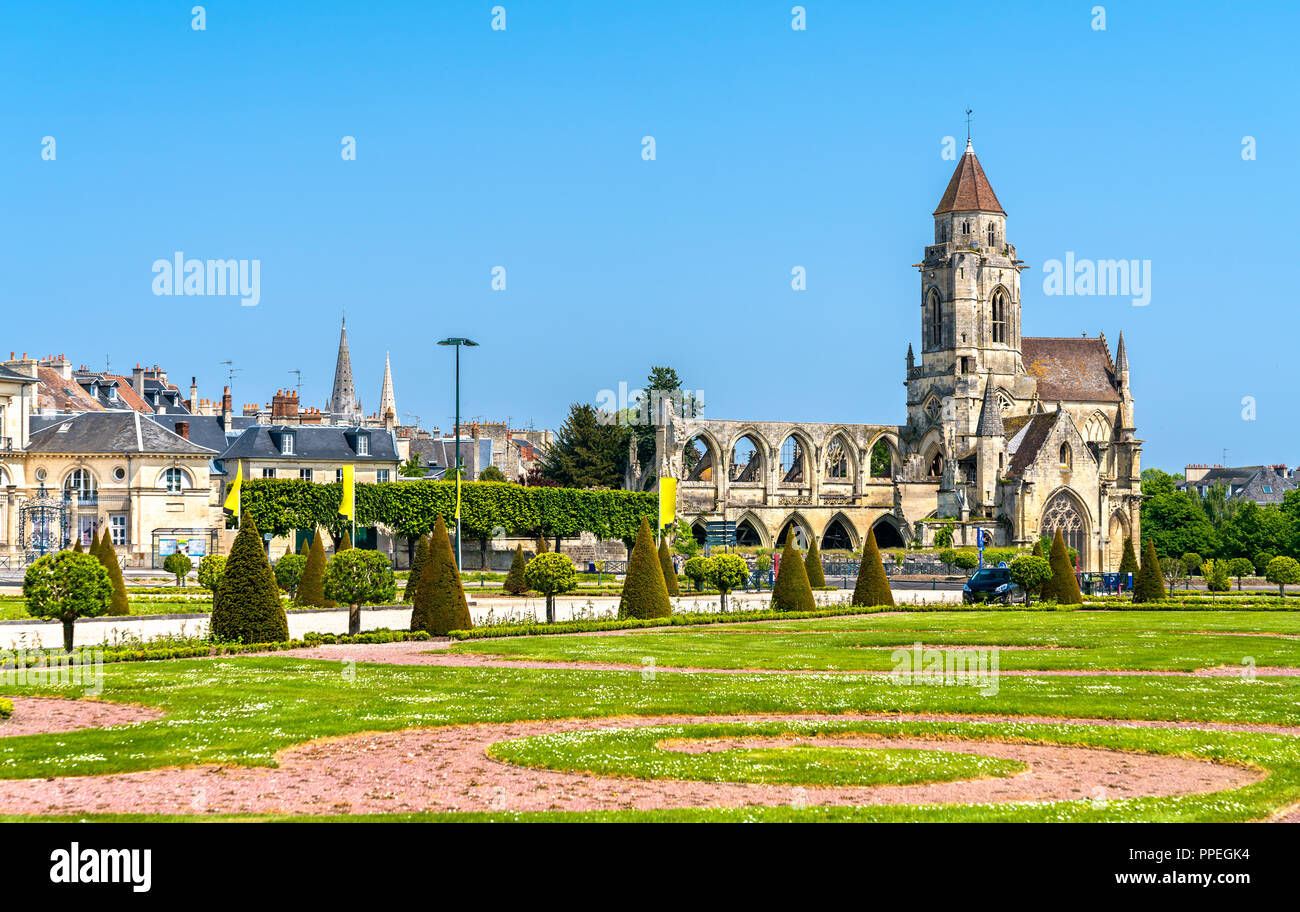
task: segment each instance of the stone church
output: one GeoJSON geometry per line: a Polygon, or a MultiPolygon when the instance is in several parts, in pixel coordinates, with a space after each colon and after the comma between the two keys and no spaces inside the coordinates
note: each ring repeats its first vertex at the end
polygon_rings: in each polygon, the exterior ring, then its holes
{"type": "Polygon", "coordinates": [[[1084,570],[1115,570],[1127,536],[1139,542],[1141,441],[1137,440],[1128,356],[1122,333],[1113,354],[1104,335],[1061,338],[1021,336],[1020,272],[1026,267],[1007,237],[1007,217],[969,142],[933,215],[933,240],[919,265],[920,356],[910,344],[906,355],[906,425],[755,422],[681,416],[668,404],[658,415],[655,463],[643,468],[631,459],[627,486],[652,490],[660,476],[678,478],[677,511],[702,535],[708,521],[734,521],[739,544],[775,547],[793,533],[801,545],[815,535],[822,550],[857,549],[870,529],[882,547],[932,546],[940,529],[951,529],[955,546],[973,546],[977,528],[991,529],[998,544],[1030,548],[1037,537],[1061,530],[1084,570]]]}

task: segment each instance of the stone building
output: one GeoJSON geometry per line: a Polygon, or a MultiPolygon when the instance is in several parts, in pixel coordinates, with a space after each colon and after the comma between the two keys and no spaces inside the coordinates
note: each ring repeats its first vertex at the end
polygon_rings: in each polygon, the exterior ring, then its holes
{"type": "Polygon", "coordinates": [[[955,545],[974,545],[977,528],[991,529],[998,543],[1025,547],[1060,528],[1085,570],[1115,569],[1126,537],[1140,538],[1140,442],[1137,438],[1127,350],[1121,333],[1113,358],[1105,337],[1051,338],[1021,337],[1020,273],[1026,266],[1007,237],[1007,217],[969,142],[933,215],[933,238],[919,264],[920,359],[909,344],[905,375],[907,422],[903,426],[845,423],[752,422],[679,417],[669,403],[657,417],[656,462],[642,470],[634,464],[627,485],[645,490],[665,475],[679,478],[677,511],[703,533],[705,522],[735,521],[740,543],[775,547],[793,530],[801,544],[816,535],[823,550],[858,547],[870,529],[882,546],[932,545],[939,529],[951,529],[955,545]]]}

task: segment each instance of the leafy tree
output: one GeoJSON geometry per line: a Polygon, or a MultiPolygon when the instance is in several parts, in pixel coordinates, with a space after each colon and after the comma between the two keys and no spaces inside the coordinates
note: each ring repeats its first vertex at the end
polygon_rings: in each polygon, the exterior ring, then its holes
{"type": "Polygon", "coordinates": [[[859,568],[851,605],[861,607],[892,606],[894,603],[891,590],[874,534],[874,530],[870,530],[864,540],[862,557],[859,568]]]}
{"type": "Polygon", "coordinates": [[[393,601],[396,594],[396,579],[387,557],[376,550],[349,549],[335,554],[328,562],[324,582],[325,595],[331,600],[349,606],[349,635],[361,633],[360,607],[364,604],[381,604],[393,601]]]}
{"type": "Polygon", "coordinates": [[[1262,507],[1252,501],[1247,500],[1240,503],[1232,517],[1224,522],[1220,531],[1223,554],[1236,557],[1244,557],[1262,550],[1277,554],[1281,554],[1291,549],[1295,536],[1296,523],[1291,514],[1275,507],[1262,507]]]}
{"type": "Polygon", "coordinates": [[[1182,555],[1182,561],[1188,575],[1192,576],[1200,574],[1206,562],[1199,553],[1193,552],[1187,552],[1182,555]]]}
{"type": "Polygon", "coordinates": [[[407,583],[403,593],[403,600],[413,605],[418,590],[421,571],[424,563],[427,559],[429,551],[429,537],[421,534],[418,538],[415,554],[408,574],[407,583]]]}
{"type": "Polygon", "coordinates": [[[938,557],[941,563],[945,565],[949,574],[951,574],[952,569],[956,562],[959,553],[954,549],[949,547],[940,551],[938,557]]]}
{"type": "Polygon", "coordinates": [[[1142,603],[1163,600],[1166,594],[1160,563],[1153,540],[1149,538],[1145,540],[1141,565],[1135,579],[1132,597],[1134,603],[1142,603]]]}
{"type": "Polygon", "coordinates": [[[622,484],[627,462],[627,427],[605,421],[592,405],[574,403],[565,422],[555,434],[552,444],[544,450],[539,461],[539,468],[542,476],[566,487],[587,488],[618,488],[622,484]]]}
{"type": "Polygon", "coordinates": [[[510,568],[503,585],[503,589],[507,592],[514,595],[523,595],[528,589],[526,578],[526,561],[522,549],[522,544],[517,544],[510,568]]]}
{"type": "Polygon", "coordinates": [[[730,592],[745,585],[749,578],[750,572],[747,562],[738,555],[723,553],[706,558],[693,558],[702,562],[702,579],[720,592],[720,608],[724,613],[727,609],[727,598],[730,592]]]}
{"type": "Polygon", "coordinates": [[[1123,552],[1118,570],[1121,574],[1131,573],[1136,574],[1139,566],[1131,537],[1126,537],[1124,541],[1124,547],[1123,552]]]}
{"type": "Polygon", "coordinates": [[[675,552],[688,559],[700,553],[702,547],[695,537],[693,530],[685,519],[679,518],[676,523],[673,530],[673,548],[675,552]]]}
{"type": "Polygon", "coordinates": [[[683,569],[684,574],[693,584],[695,591],[699,592],[703,589],[706,578],[707,561],[712,558],[706,558],[701,555],[696,555],[687,560],[683,569]]]}
{"type": "Polygon", "coordinates": [[[968,550],[957,551],[954,562],[959,569],[968,572],[979,566],[979,557],[976,552],[968,550]]]}
{"type": "MultiPolygon", "coordinates": [[[[274,574],[279,588],[290,595],[294,596],[303,575],[308,560],[306,556],[290,553],[282,556],[274,564],[274,574]]],[[[202,564],[199,571],[202,572],[202,564]]]]}
{"type": "Polygon", "coordinates": [[[1266,569],[1265,577],[1268,581],[1279,585],[1279,595],[1285,597],[1285,585],[1292,584],[1300,584],[1300,563],[1291,557],[1282,556],[1273,558],[1269,563],[1266,569]]]}
{"type": "Polygon", "coordinates": [[[811,588],[825,588],[826,584],[820,553],[815,535],[810,535],[810,542],[809,549],[805,558],[805,569],[811,588]]]}
{"type": "MultiPolygon", "coordinates": [[[[870,470],[872,478],[882,478],[893,477],[892,453],[889,445],[881,438],[873,447],[870,457],[870,470]]],[[[952,529],[941,529],[936,535],[936,545],[941,547],[952,544],[952,529]],[[941,543],[939,539],[946,531],[947,543],[941,543]]]]}
{"type": "Polygon", "coordinates": [[[1185,553],[1212,554],[1220,553],[1220,536],[1199,505],[1193,502],[1185,492],[1157,494],[1144,500],[1141,510],[1142,535],[1144,540],[1154,542],[1158,554],[1162,556],[1179,556],[1185,553]]]}
{"type": "Polygon", "coordinates": [[[1049,561],[1041,557],[1030,555],[1023,555],[1012,560],[1009,564],[1009,569],[1012,580],[1020,586],[1024,593],[1025,605],[1029,604],[1030,596],[1039,592],[1044,584],[1053,578],[1053,571],[1049,561]]]}
{"type": "Polygon", "coordinates": [[[203,557],[200,561],[197,574],[197,581],[202,588],[214,594],[217,591],[227,558],[221,555],[211,554],[203,557]]]}
{"type": "Polygon", "coordinates": [[[680,590],[675,567],[668,547],[666,535],[661,535],[658,551],[658,559],[664,576],[666,588],[670,597],[680,597],[680,590]]]}
{"type": "Polygon", "coordinates": [[[43,556],[28,567],[24,577],[23,593],[30,616],[57,620],[63,623],[65,651],[71,652],[74,647],[75,621],[81,617],[96,617],[108,613],[113,596],[113,586],[107,571],[97,556],[66,550],[43,556]]]}
{"type": "Polygon", "coordinates": [[[1242,587],[1242,578],[1252,576],[1255,572],[1255,568],[1252,562],[1247,558],[1240,557],[1230,559],[1228,566],[1228,571],[1230,575],[1236,577],[1238,590],[1240,591],[1242,587]]]}
{"type": "Polygon", "coordinates": [[[1163,557],[1159,562],[1162,575],[1169,588],[1176,589],[1178,583],[1187,576],[1187,566],[1180,557],[1163,557]]]}
{"type": "Polygon", "coordinates": [[[1265,577],[1268,566],[1274,558],[1274,554],[1266,551],[1262,551],[1254,554],[1251,559],[1257,575],[1265,577]]]}
{"type": "Polygon", "coordinates": [[[323,582],[326,566],[326,559],[321,530],[317,530],[313,538],[306,562],[296,588],[295,603],[301,607],[326,607],[323,582]]]}
{"type": "Polygon", "coordinates": [[[1082,603],[1082,597],[1074,569],[1074,565],[1070,558],[1061,530],[1057,529],[1054,538],[1049,562],[1052,570],[1051,589],[1052,595],[1057,603],[1063,605],[1077,605],[1082,603]]]}
{"type": "Polygon", "coordinates": [[[1141,474],[1141,486],[1142,494],[1149,497],[1158,495],[1173,494],[1176,490],[1176,483],[1183,480],[1183,475],[1172,475],[1155,468],[1146,468],[1141,474]]]}
{"type": "Polygon", "coordinates": [[[416,478],[424,477],[427,473],[425,468],[422,464],[418,454],[412,454],[408,459],[399,465],[398,474],[403,477],[416,478]]]}
{"type": "Polygon", "coordinates": [[[671,616],[672,609],[662,567],[659,560],[648,521],[643,518],[628,564],[621,595],[618,616],[622,618],[656,618],[671,616]]]}
{"type": "Polygon", "coordinates": [[[1226,592],[1230,590],[1229,560],[1220,558],[1206,561],[1202,567],[1208,592],[1226,592]]]}
{"type": "MultiPolygon", "coordinates": [[[[619,423],[626,426],[637,442],[637,452],[640,463],[644,466],[653,460],[655,451],[655,432],[659,418],[656,406],[666,397],[673,401],[674,410],[679,418],[697,414],[703,410],[703,404],[693,395],[683,395],[681,378],[673,368],[666,366],[651,366],[642,396],[638,396],[635,406],[617,415],[619,423]]],[[[685,467],[689,470],[695,467],[689,464],[685,467]]]]}
{"type": "Polygon", "coordinates": [[[950,525],[946,524],[934,533],[934,543],[936,547],[945,550],[951,550],[953,541],[953,531],[950,525]]]}
{"type": "Polygon", "coordinates": [[[178,587],[184,587],[187,575],[193,567],[191,559],[183,553],[176,551],[166,557],[163,563],[163,569],[174,576],[178,587]]]}
{"type": "Polygon", "coordinates": [[[268,560],[256,525],[246,517],[242,517],[240,530],[230,551],[214,602],[210,620],[210,628],[213,638],[222,641],[250,643],[284,642],[289,639],[287,620],[273,572],[268,560]]]}
{"type": "Polygon", "coordinates": [[[495,482],[499,483],[508,482],[509,480],[501,470],[496,465],[489,465],[478,475],[478,480],[482,482],[495,482]]]}
{"type": "Polygon", "coordinates": [[[816,606],[804,563],[798,549],[795,545],[795,536],[792,529],[791,534],[787,535],[771,596],[771,609],[777,611],[814,611],[816,606]]]}
{"type": "Polygon", "coordinates": [[[446,636],[453,630],[468,630],[473,626],[446,526],[440,515],[431,535],[428,554],[422,567],[412,612],[411,631],[423,630],[434,636],[446,636]]]}
{"type": "Polygon", "coordinates": [[[546,599],[547,623],[555,623],[554,597],[577,588],[578,582],[576,570],[571,559],[566,555],[558,553],[548,553],[538,555],[528,562],[524,571],[524,577],[527,587],[543,594],[546,599]]]}
{"type": "Polygon", "coordinates": [[[121,568],[111,538],[109,530],[105,529],[103,536],[94,555],[100,560],[108,574],[114,590],[108,614],[112,616],[126,616],[130,614],[129,601],[121,568]]]}

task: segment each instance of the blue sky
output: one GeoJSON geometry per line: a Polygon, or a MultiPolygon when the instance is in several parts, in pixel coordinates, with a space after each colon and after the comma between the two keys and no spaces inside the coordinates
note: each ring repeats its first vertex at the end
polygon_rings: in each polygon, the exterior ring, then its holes
{"type": "Polygon", "coordinates": [[[1291,372],[1282,366],[1297,324],[1289,280],[1295,202],[1297,13],[1286,3],[1106,3],[1106,30],[1092,29],[1092,2],[894,3],[807,1],[807,31],[791,30],[791,2],[505,0],[507,30],[492,31],[492,2],[206,3],[206,31],[191,30],[190,2],[5,4],[0,11],[0,130],[3,348],[122,368],[158,361],[184,389],[195,374],[203,396],[219,395],[226,358],[237,362],[236,402],[265,402],[302,369],[304,402],[322,406],[329,392],[340,315],[346,307],[358,388],[369,409],[377,405],[385,351],[391,349],[399,410],[445,428],[452,422],[451,355],[433,342],[464,334],[482,343],[463,360],[463,414],[554,427],[572,403],[644,378],[650,364],[672,364],[716,417],[895,423],[904,421],[903,354],[919,334],[918,262],[953,163],[940,158],[944,136],[964,137],[964,108],[973,107],[975,148],[1009,216],[1008,236],[1032,268],[1022,278],[1025,335],[1127,335],[1145,464],[1171,468],[1190,462],[1298,462],[1291,372]],[[261,304],[242,308],[234,297],[155,297],[151,264],[180,250],[188,256],[261,260],[261,304]],[[1126,297],[1045,297],[1042,263],[1065,256],[1151,260],[1152,303],[1135,308],[1126,297]],[[790,269],[806,267],[808,291],[791,291],[790,269]],[[356,137],[356,161],[341,160],[342,136],[356,137]],[[491,290],[491,269],[506,267],[506,291],[491,290]],[[656,161],[641,159],[644,135],[656,137],[656,161]],[[1255,137],[1257,160],[1242,160],[1242,137],[1255,137]],[[44,136],[56,138],[56,160],[41,159],[44,136]],[[1257,420],[1241,419],[1245,396],[1256,398],[1257,420]]]}

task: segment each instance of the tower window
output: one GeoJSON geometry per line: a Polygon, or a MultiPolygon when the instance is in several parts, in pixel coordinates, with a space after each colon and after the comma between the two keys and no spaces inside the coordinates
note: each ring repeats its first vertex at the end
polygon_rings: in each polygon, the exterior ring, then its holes
{"type": "Polygon", "coordinates": [[[968,237],[971,233],[970,228],[970,224],[969,220],[965,220],[967,221],[963,221],[963,235],[968,237]]]}
{"type": "Polygon", "coordinates": [[[996,239],[996,229],[994,224],[990,223],[988,227],[988,242],[989,246],[995,245],[996,239]]]}
{"type": "Polygon", "coordinates": [[[931,290],[927,298],[925,313],[924,335],[926,348],[940,347],[942,340],[942,314],[941,301],[937,291],[931,290]]]}
{"type": "Polygon", "coordinates": [[[992,342],[997,343],[1006,343],[1008,339],[1007,306],[1007,296],[1005,291],[1000,288],[994,291],[992,302],[992,342]]]}

